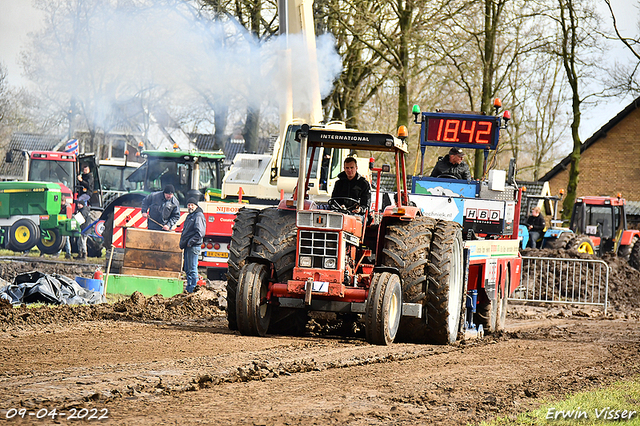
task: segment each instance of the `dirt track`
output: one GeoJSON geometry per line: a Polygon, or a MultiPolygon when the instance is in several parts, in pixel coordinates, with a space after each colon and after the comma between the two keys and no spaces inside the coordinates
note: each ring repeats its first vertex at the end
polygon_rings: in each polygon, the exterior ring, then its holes
{"type": "MultiPolygon", "coordinates": [[[[597,309],[557,307],[551,309],[512,305],[505,333],[498,336],[446,346],[395,344],[388,347],[370,346],[361,337],[337,334],[316,322],[302,338],[271,336],[264,338],[245,337],[226,329],[222,284],[215,283],[207,289],[169,299],[135,296],[112,305],[40,308],[39,309],[0,307],[0,402],[0,418],[4,419],[12,407],[34,413],[45,407],[68,415],[85,408],[99,416],[108,411],[107,424],[245,424],[249,425],[324,424],[370,425],[375,424],[473,424],[500,416],[514,416],[538,405],[543,398],[601,386],[640,374],[640,308],[621,302],[612,294],[612,306],[618,306],[605,318],[597,309]]],[[[638,274],[617,265],[628,278],[611,286],[621,298],[640,282],[638,274]]],[[[19,266],[0,264],[1,277],[10,281],[19,266]]],[[[39,421],[25,413],[26,420],[12,419],[17,424],[52,424],[51,417],[39,421]]],[[[60,416],[56,422],[68,422],[60,416]]]]}

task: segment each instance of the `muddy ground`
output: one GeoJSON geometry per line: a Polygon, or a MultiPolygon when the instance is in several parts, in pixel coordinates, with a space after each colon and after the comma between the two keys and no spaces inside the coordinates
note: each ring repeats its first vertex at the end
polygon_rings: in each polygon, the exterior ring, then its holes
{"type": "MultiPolygon", "coordinates": [[[[88,306],[62,306],[31,308],[0,305],[0,419],[11,417],[15,424],[44,424],[67,423],[70,415],[105,417],[101,423],[118,425],[193,424],[286,425],[404,425],[427,424],[468,425],[500,417],[512,417],[538,406],[543,399],[561,397],[568,393],[603,387],[617,380],[632,378],[640,373],[640,274],[616,258],[607,258],[611,268],[609,298],[610,306],[606,317],[600,307],[511,305],[504,334],[447,346],[397,344],[386,347],[368,345],[360,333],[345,333],[339,324],[315,318],[304,336],[246,337],[226,329],[224,282],[210,282],[193,294],[168,298],[134,295],[109,304],[88,306]],[[57,418],[36,419],[56,408],[57,418]],[[16,411],[24,408],[24,420],[16,411]]],[[[34,270],[73,276],[91,276],[96,266],[82,266],[0,261],[0,277],[11,282],[17,273],[34,270]]],[[[639,407],[640,401],[630,399],[628,408],[639,407]]]]}

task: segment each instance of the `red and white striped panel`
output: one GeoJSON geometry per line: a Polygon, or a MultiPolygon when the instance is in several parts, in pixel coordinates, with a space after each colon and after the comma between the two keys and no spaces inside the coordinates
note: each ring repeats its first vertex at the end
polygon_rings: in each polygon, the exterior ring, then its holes
{"type": "MultiPolygon", "coordinates": [[[[112,243],[116,248],[124,248],[124,235],[123,228],[134,228],[147,229],[147,219],[142,216],[141,209],[140,207],[128,207],[116,206],[114,210],[113,232],[112,243]]],[[[175,227],[175,232],[181,232],[183,223],[187,215],[187,210],[181,211],[181,215],[175,227]]]]}

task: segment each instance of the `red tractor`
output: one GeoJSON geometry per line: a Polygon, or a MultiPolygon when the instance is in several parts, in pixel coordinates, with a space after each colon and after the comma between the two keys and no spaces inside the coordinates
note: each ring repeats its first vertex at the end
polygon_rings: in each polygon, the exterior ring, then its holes
{"type": "Polygon", "coordinates": [[[586,252],[595,253],[602,255],[612,252],[627,260],[632,267],[640,270],[640,231],[627,229],[626,210],[626,200],[621,197],[591,196],[577,197],[573,210],[570,225],[570,229],[576,234],[582,234],[586,244],[590,243],[594,247],[587,247],[586,252]]]}
{"type": "MultiPolygon", "coordinates": [[[[308,200],[309,172],[302,167],[293,200],[282,200],[278,206],[261,210],[241,209],[237,216],[229,249],[228,300],[227,316],[230,328],[239,330],[242,334],[262,336],[268,333],[303,333],[309,311],[333,312],[339,315],[363,316],[366,340],[375,344],[390,344],[396,337],[409,341],[445,344],[456,340],[464,319],[465,262],[461,226],[455,222],[423,216],[420,209],[409,204],[409,193],[406,183],[405,156],[407,152],[406,128],[401,128],[400,139],[388,134],[333,129],[303,125],[296,138],[301,144],[300,164],[313,164],[313,158],[327,148],[390,152],[395,154],[396,184],[395,205],[379,208],[380,186],[376,188],[373,206],[364,206],[366,214],[353,214],[342,207],[350,200],[331,199],[324,206],[308,200]]],[[[391,167],[374,168],[372,163],[370,168],[379,174],[391,167]]]]}

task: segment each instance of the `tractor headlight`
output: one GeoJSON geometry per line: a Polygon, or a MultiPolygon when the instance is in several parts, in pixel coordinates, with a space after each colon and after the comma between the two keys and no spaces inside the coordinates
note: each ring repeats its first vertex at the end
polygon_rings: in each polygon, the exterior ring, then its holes
{"type": "Polygon", "coordinates": [[[311,267],[312,265],[312,258],[308,256],[301,256],[299,259],[299,266],[302,267],[311,267]]]}
{"type": "Polygon", "coordinates": [[[334,258],[325,258],[324,261],[324,268],[327,269],[336,269],[336,259],[334,258]]]}

